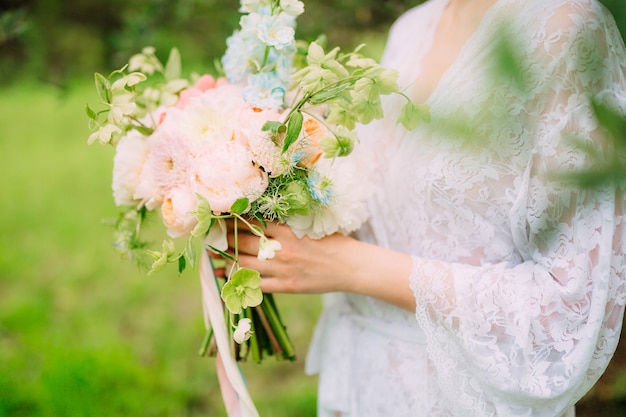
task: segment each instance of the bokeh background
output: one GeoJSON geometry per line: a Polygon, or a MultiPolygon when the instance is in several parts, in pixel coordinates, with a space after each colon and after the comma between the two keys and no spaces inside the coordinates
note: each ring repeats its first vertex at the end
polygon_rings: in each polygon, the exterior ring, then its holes
{"type": "MultiPolygon", "coordinates": [[[[184,73],[212,71],[214,62],[225,50],[225,38],[238,26],[238,0],[0,0],[0,416],[225,416],[217,384],[213,359],[197,356],[204,333],[197,270],[179,274],[172,268],[150,278],[130,263],[121,259],[111,246],[111,228],[102,220],[118,215],[110,193],[113,148],[87,144],[88,127],[84,104],[99,101],[93,85],[93,73],[117,69],[144,46],[152,44],[163,59],[174,45],[182,52],[184,73]]],[[[267,360],[261,365],[249,362],[241,365],[262,417],[315,417],[316,378],[304,375],[303,361],[320,308],[319,296],[278,296],[281,310],[297,349],[298,359],[294,364],[267,360]]],[[[421,2],[413,0],[313,0],[306,2],[307,13],[299,19],[298,37],[310,40],[325,32],[330,44],[350,48],[364,42],[371,57],[380,57],[389,25],[404,11],[421,2]]],[[[626,355],[623,342],[605,376],[579,405],[578,416],[626,416],[626,355]]],[[[626,30],[626,0],[606,0],[622,30],[626,30]]]]}

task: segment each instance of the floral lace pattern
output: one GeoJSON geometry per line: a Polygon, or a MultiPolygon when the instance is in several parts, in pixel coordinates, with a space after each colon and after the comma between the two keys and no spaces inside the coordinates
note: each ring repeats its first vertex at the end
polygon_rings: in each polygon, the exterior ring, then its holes
{"type": "MultiPolygon", "coordinates": [[[[369,204],[372,220],[359,232],[362,239],[411,254],[415,263],[410,280],[418,305],[416,316],[371,298],[352,295],[331,295],[333,302],[326,308],[309,354],[309,372],[320,371],[319,416],[379,417],[518,416],[553,417],[564,415],[601,375],[613,353],[619,337],[626,298],[626,202],[623,191],[611,186],[586,191],[553,178],[554,171],[584,168],[589,161],[568,139],[573,135],[601,149],[606,144],[591,112],[589,96],[593,95],[626,114],[626,53],[613,20],[596,0],[499,0],[490,10],[428,100],[434,121],[408,133],[385,119],[363,132],[375,156],[382,187],[369,204]],[[522,80],[494,75],[494,58],[504,26],[520,56],[522,80]]],[[[448,0],[431,0],[406,14],[393,26],[383,63],[400,71],[400,82],[408,86],[419,74],[421,57],[431,41],[434,27],[448,0]]],[[[400,104],[388,99],[388,108],[400,104]]]]}

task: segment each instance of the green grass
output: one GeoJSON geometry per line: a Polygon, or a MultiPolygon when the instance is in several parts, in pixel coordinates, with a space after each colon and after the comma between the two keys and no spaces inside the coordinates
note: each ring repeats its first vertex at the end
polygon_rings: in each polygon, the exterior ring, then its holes
{"type": "MultiPolygon", "coordinates": [[[[0,312],[0,416],[224,416],[212,358],[199,358],[197,351],[204,335],[197,270],[178,275],[173,268],[149,278],[133,265],[121,259],[111,246],[111,231],[101,220],[118,214],[110,193],[113,148],[86,144],[88,133],[84,105],[97,99],[89,83],[78,84],[65,92],[34,82],[26,82],[0,91],[0,312]]],[[[260,365],[249,363],[242,367],[262,417],[315,416],[316,378],[304,376],[303,361],[314,323],[321,306],[316,296],[281,296],[278,300],[300,358],[294,363],[280,363],[270,359],[260,365]]]]}

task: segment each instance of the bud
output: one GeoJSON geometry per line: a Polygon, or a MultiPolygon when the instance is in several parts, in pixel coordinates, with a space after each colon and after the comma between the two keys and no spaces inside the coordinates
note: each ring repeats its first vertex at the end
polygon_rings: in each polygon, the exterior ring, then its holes
{"type": "Polygon", "coordinates": [[[305,215],[308,213],[308,209],[311,202],[311,197],[307,186],[299,181],[293,181],[288,184],[283,193],[289,206],[289,214],[296,214],[305,215]]]}
{"type": "Polygon", "coordinates": [[[252,332],[252,328],[251,319],[247,318],[243,318],[238,321],[238,323],[233,333],[233,338],[236,343],[240,344],[248,340],[251,336],[252,332]]]}

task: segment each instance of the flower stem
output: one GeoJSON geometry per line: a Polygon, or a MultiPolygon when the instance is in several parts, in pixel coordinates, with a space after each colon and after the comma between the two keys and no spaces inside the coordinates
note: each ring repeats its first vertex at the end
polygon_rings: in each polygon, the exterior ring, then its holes
{"type": "Polygon", "coordinates": [[[277,355],[282,355],[284,352],[277,338],[273,328],[268,319],[266,315],[263,306],[267,303],[263,303],[255,308],[258,315],[260,321],[263,326],[265,331],[274,354],[277,355]]]}
{"type": "Polygon", "coordinates": [[[264,294],[265,300],[261,305],[261,308],[273,331],[273,336],[277,339],[285,358],[286,358],[292,361],[296,359],[295,350],[288,336],[285,328],[278,314],[272,294],[264,294]]]}
{"type": "Polygon", "coordinates": [[[213,338],[213,327],[211,326],[207,331],[204,338],[200,349],[198,353],[199,355],[200,356],[205,356],[212,338],[213,338]]]}
{"type": "Polygon", "coordinates": [[[252,334],[248,342],[249,346],[249,351],[252,356],[252,360],[257,363],[261,363],[260,346],[259,342],[259,338],[261,335],[257,332],[255,320],[254,320],[251,308],[244,309],[244,317],[245,317],[251,320],[251,330],[252,334]]]}

